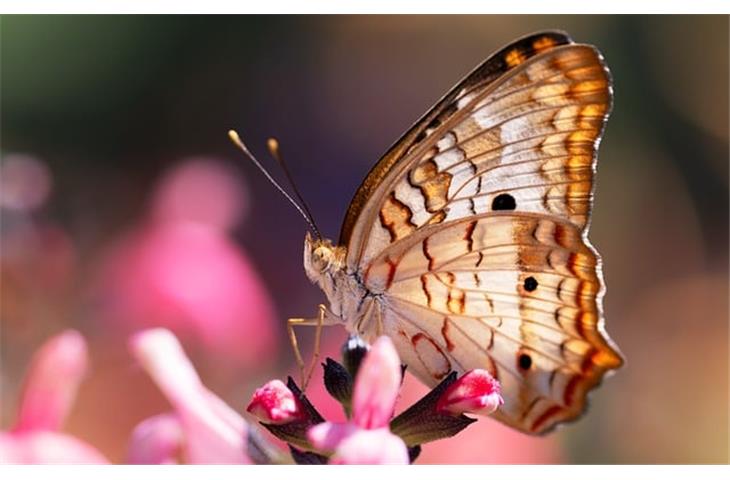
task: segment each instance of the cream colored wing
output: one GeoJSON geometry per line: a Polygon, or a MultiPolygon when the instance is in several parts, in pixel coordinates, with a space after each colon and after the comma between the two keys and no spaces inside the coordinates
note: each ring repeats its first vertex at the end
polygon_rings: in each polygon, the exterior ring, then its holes
{"type": "MultiPolygon", "coordinates": [[[[611,91],[609,76],[599,53],[591,46],[570,44],[555,47],[529,58],[487,85],[474,89],[463,88],[443,110],[443,123],[438,116],[420,133],[421,139],[412,143],[371,191],[351,227],[343,228],[342,243],[348,246],[348,264],[352,269],[365,265],[387,247],[426,226],[495,211],[537,212],[564,218],[582,229],[586,226],[590,212],[596,148],[610,107],[611,91]]],[[[348,220],[355,215],[348,211],[348,220]]]]}
{"type": "MultiPolygon", "coordinates": [[[[361,277],[366,287],[384,301],[383,326],[396,343],[403,360],[424,382],[433,385],[451,369],[489,368],[502,382],[505,402],[497,418],[528,433],[543,433],[559,422],[577,417],[585,406],[585,395],[608,371],[621,365],[621,357],[604,331],[600,303],[603,289],[598,257],[586,238],[591,206],[596,150],[611,103],[611,79],[600,55],[593,47],[574,44],[564,33],[546,32],[524,38],[498,52],[453,89],[386,154],[364,181],[347,213],[340,244],[347,246],[347,269],[361,277]]],[[[377,331],[360,332],[371,338],[377,331]]]]}
{"type": "Polygon", "coordinates": [[[604,373],[621,365],[621,357],[604,332],[599,300],[602,293],[599,262],[593,251],[584,244],[578,227],[567,220],[530,213],[490,213],[463,220],[430,226],[391,247],[372,262],[364,277],[368,290],[382,293],[386,307],[383,322],[385,332],[394,339],[404,362],[425,383],[433,386],[452,370],[462,373],[473,368],[487,368],[502,384],[505,403],[495,416],[502,421],[527,433],[542,433],[558,423],[575,418],[584,410],[586,392],[599,383],[604,373]]]}

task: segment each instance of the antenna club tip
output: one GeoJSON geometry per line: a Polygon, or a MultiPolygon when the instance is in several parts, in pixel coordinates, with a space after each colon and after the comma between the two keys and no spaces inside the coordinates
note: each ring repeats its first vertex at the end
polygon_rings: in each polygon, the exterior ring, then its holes
{"type": "Polygon", "coordinates": [[[240,142],[240,138],[238,134],[235,130],[231,129],[229,130],[228,131],[228,137],[233,141],[237,143],[238,142],[240,142]]]}
{"type": "Polygon", "coordinates": [[[271,137],[267,139],[267,146],[270,151],[274,152],[278,151],[279,147],[279,143],[277,139],[273,137],[271,137]]]}

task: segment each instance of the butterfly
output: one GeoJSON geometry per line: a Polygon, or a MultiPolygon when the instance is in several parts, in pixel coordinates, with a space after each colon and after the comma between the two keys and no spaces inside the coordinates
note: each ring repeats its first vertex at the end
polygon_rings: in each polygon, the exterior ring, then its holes
{"type": "Polygon", "coordinates": [[[408,370],[432,388],[453,371],[461,373],[478,368],[486,369],[501,382],[504,404],[493,416],[502,422],[528,434],[540,434],[583,414],[588,392],[600,383],[605,374],[621,366],[624,358],[605,331],[602,304],[604,289],[600,256],[587,240],[598,146],[612,103],[611,77],[600,53],[592,46],[575,43],[563,32],[545,31],[519,39],[495,53],[464,78],[394,144],[368,174],[348,208],[337,245],[318,235],[305,237],[304,265],[307,276],[323,290],[330,305],[321,305],[317,324],[340,324],[369,342],[381,335],[389,335],[408,370]]]}

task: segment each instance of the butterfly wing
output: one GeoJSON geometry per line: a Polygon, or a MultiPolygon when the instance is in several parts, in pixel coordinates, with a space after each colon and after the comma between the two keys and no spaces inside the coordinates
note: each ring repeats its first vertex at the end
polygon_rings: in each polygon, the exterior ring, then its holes
{"type": "Polygon", "coordinates": [[[569,39],[558,34],[538,34],[506,47],[467,77],[393,147],[367,176],[348,209],[339,244],[348,246],[348,265],[364,264],[389,244],[428,224],[451,220],[490,211],[496,199],[500,209],[510,209],[519,200],[516,211],[532,211],[568,216],[581,227],[586,223],[590,206],[595,150],[611,101],[610,79],[600,55],[593,47],[568,43],[569,39]]]}
{"type": "Polygon", "coordinates": [[[418,153],[432,149],[445,135],[445,128],[440,126],[448,123],[453,125],[460,124],[469,125],[463,120],[476,109],[464,105],[466,99],[479,95],[483,96],[489,87],[508,72],[534,56],[562,45],[572,44],[570,37],[563,32],[547,31],[528,36],[505,47],[490,57],[468,75],[448,93],[408,131],[395,143],[369,173],[357,191],[347,211],[340,235],[339,244],[348,246],[351,253],[349,258],[357,260],[362,252],[359,248],[365,240],[363,230],[372,223],[380,205],[378,201],[383,196],[376,193],[390,190],[389,186],[399,177],[398,173],[406,166],[418,161],[418,153]],[[420,152],[416,149],[419,145],[423,145],[420,152]]]}
{"type": "Polygon", "coordinates": [[[602,292],[599,261],[593,250],[584,243],[579,228],[569,221],[541,214],[502,212],[483,214],[460,220],[431,225],[392,246],[374,260],[364,278],[367,288],[384,293],[386,306],[382,323],[411,370],[427,384],[434,385],[453,369],[461,373],[474,368],[487,368],[502,384],[505,403],[495,417],[525,432],[539,433],[562,421],[577,417],[584,410],[586,393],[598,383],[606,371],[619,367],[621,359],[603,330],[598,300],[602,292]]]}
{"type": "Polygon", "coordinates": [[[603,288],[598,257],[586,239],[591,203],[596,150],[611,103],[610,77],[599,53],[590,46],[573,44],[563,33],[547,32],[524,38],[498,52],[453,89],[388,152],[367,177],[348,210],[340,241],[347,246],[347,268],[359,274],[370,291],[381,294],[387,306],[383,323],[396,344],[403,359],[424,382],[432,385],[451,369],[489,368],[502,382],[506,404],[497,418],[526,432],[539,433],[564,420],[578,416],[583,409],[585,393],[598,383],[605,372],[620,365],[621,357],[604,332],[600,303],[603,288]]]}

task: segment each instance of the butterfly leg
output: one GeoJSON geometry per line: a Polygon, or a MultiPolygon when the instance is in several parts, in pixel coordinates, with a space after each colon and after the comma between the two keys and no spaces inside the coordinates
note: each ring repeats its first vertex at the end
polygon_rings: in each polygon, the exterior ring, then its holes
{"type": "Polygon", "coordinates": [[[320,303],[317,318],[290,318],[287,322],[287,327],[290,340],[300,372],[300,379],[302,386],[302,390],[305,391],[313,372],[319,358],[322,327],[335,324],[328,320],[327,309],[325,305],[320,303]],[[298,326],[312,326],[316,327],[315,334],[314,350],[312,359],[309,368],[305,368],[305,364],[298,343],[294,327],[298,326]]]}

